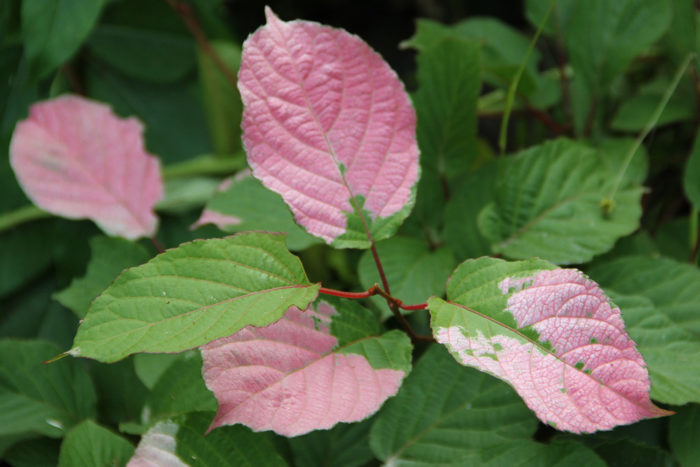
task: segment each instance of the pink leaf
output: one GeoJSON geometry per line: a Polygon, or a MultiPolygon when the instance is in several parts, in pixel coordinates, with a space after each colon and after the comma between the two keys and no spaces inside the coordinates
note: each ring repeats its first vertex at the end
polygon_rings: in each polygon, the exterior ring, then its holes
{"type": "Polygon", "coordinates": [[[529,277],[506,277],[493,288],[508,296],[506,310],[516,320],[516,328],[512,328],[495,314],[484,310],[488,316],[480,312],[479,305],[488,302],[483,296],[474,305],[477,310],[467,309],[469,299],[458,299],[458,305],[431,298],[430,308],[433,313],[433,329],[438,342],[445,344],[459,362],[485,371],[511,384],[538,418],[560,429],[578,433],[609,429],[621,424],[632,423],[641,419],[671,414],[657,407],[649,399],[650,382],[645,364],[634,343],[625,331],[619,308],[613,306],[600,288],[579,271],[572,269],[543,270],[529,277]]]}
{"type": "Polygon", "coordinates": [[[282,22],[266,7],[267,25],[259,29],[245,41],[239,77],[239,87],[245,107],[243,117],[243,139],[254,174],[270,189],[279,193],[291,208],[297,221],[312,234],[338,246],[367,247],[365,227],[376,239],[390,236],[409,212],[414,196],[414,186],[418,177],[418,150],[415,135],[416,117],[402,84],[384,60],[358,37],[341,30],[306,21],[282,22]]]}
{"type": "Polygon", "coordinates": [[[153,212],[153,206],[162,197],[163,191],[159,161],[145,152],[142,136],[143,126],[134,118],[120,119],[107,106],[78,96],[67,95],[32,105],[28,118],[17,125],[10,146],[10,161],[20,184],[33,202],[41,208],[54,214],[70,218],[91,218],[107,233],[131,239],[155,234],[158,219],[153,212]]]}
{"type": "Polygon", "coordinates": [[[219,410],[209,429],[241,422],[256,431],[271,430],[286,436],[296,436],[318,429],[328,429],[340,422],[354,422],[364,419],[376,411],[386,399],[397,392],[405,372],[387,368],[375,369],[366,357],[357,353],[341,353],[341,349],[335,349],[339,341],[329,333],[329,322],[336,309],[322,301],[315,312],[311,307],[305,311],[291,307],[279,322],[260,328],[248,327],[231,336],[217,340],[202,347],[203,373],[206,384],[218,399],[219,410]]]}

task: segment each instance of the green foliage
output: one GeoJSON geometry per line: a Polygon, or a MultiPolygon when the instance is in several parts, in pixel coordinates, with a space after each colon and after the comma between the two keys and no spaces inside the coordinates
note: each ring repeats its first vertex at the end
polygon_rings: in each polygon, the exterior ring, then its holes
{"type": "Polygon", "coordinates": [[[134,453],[134,447],[125,439],[90,421],[85,421],[70,430],[66,435],[61,447],[58,465],[60,467],[67,467],[79,465],[125,465],[134,453]]]}
{"type": "MultiPolygon", "coordinates": [[[[638,227],[641,214],[640,200],[643,188],[627,182],[615,196],[616,210],[607,215],[601,205],[605,195],[612,189],[617,171],[608,170],[609,159],[622,159],[625,154],[616,150],[608,153],[597,152],[581,144],[566,140],[557,140],[530,149],[514,157],[503,160],[496,183],[496,193],[493,203],[486,206],[479,216],[479,227],[483,235],[490,240],[493,252],[511,258],[520,259],[537,256],[559,264],[583,263],[610,249],[618,238],[630,234],[638,227]]],[[[612,162],[613,167],[621,163],[612,162]]]]}
{"type": "Polygon", "coordinates": [[[191,242],[158,256],[146,264],[126,271],[102,294],[92,304],[76,336],[73,348],[70,353],[107,362],[116,361],[134,352],[176,352],[202,345],[219,337],[227,336],[248,325],[264,326],[278,320],[291,305],[304,309],[316,296],[319,287],[309,282],[298,259],[289,253],[284,246],[284,236],[259,233],[248,233],[226,238],[191,242]],[[257,313],[251,313],[253,305],[257,313]],[[150,310],[147,314],[139,310],[150,310]]]}
{"type": "MultiPolygon", "coordinates": [[[[700,274],[698,267],[700,244],[700,59],[700,11],[695,0],[557,0],[539,38],[532,40],[552,0],[525,0],[522,19],[508,6],[509,17],[466,17],[458,2],[416,2],[416,21],[397,10],[381,32],[365,38],[397,68],[416,109],[421,178],[409,204],[390,219],[365,216],[393,297],[416,307],[402,311],[418,335],[448,324],[461,326],[467,335],[515,326],[498,281],[561,265],[575,265],[600,284],[622,314],[626,329],[644,358],[651,383],[651,399],[677,414],[585,436],[565,435],[539,422],[521,399],[507,384],[456,362],[442,346],[422,341],[432,336],[408,336],[385,298],[377,295],[361,300],[323,296],[337,311],[329,321],[337,352],[361,355],[375,368],[399,369],[407,374],[399,391],[368,419],[289,439],[237,425],[208,430],[219,405],[204,381],[199,346],[247,327],[272,324],[290,307],[317,306],[320,286],[358,292],[382,283],[360,215],[348,215],[348,232],[329,247],[297,225],[285,202],[248,173],[241,133],[242,102],[236,86],[243,40],[261,20],[260,7],[216,0],[0,0],[0,416],[0,465],[21,466],[125,465],[134,454],[159,464],[336,466],[397,465],[651,465],[700,466],[700,274]],[[66,93],[78,94],[110,104],[118,115],[135,117],[143,123],[146,148],[162,162],[166,194],[156,207],[160,226],[153,244],[106,237],[88,223],[57,219],[30,204],[8,163],[13,130],[34,103],[66,93]],[[508,113],[506,154],[496,156],[501,118],[508,113]],[[512,103],[507,94],[532,44],[512,103]],[[225,220],[201,227],[202,209],[225,220]],[[207,45],[192,34],[193,20],[207,45]],[[400,27],[416,24],[412,38],[400,27]],[[69,356],[49,364],[41,363],[63,353],[69,356]],[[391,57],[397,43],[405,50],[391,57]]],[[[324,18],[328,12],[299,4],[281,13],[283,17],[324,18]]],[[[361,14],[377,16],[379,5],[361,14]]],[[[365,34],[347,22],[350,33],[365,34]]]]}

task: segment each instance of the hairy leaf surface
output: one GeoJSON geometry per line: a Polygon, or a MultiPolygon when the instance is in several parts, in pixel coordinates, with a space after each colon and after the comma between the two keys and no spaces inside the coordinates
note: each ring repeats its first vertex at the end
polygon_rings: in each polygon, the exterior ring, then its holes
{"type": "Polygon", "coordinates": [[[495,201],[484,208],[479,216],[479,228],[486,238],[490,240],[493,251],[511,258],[521,259],[537,256],[559,264],[581,263],[589,260],[595,255],[609,250],[618,238],[631,233],[638,227],[641,214],[641,187],[627,179],[623,182],[614,199],[616,207],[610,215],[605,216],[600,204],[612,187],[617,173],[610,168],[618,166],[605,158],[623,159],[624,154],[618,151],[598,152],[580,143],[561,139],[526,150],[515,157],[504,160],[496,182],[495,201]]]}
{"type": "Polygon", "coordinates": [[[358,37],[341,30],[305,21],[282,22],[267,8],[267,23],[245,41],[239,77],[239,87],[244,105],[243,124],[243,140],[254,175],[266,186],[280,194],[293,211],[296,221],[314,235],[337,247],[369,248],[368,233],[378,240],[392,235],[413,205],[418,174],[418,152],[415,133],[416,117],[402,84],[384,60],[358,37]]]}
{"type": "Polygon", "coordinates": [[[54,214],[70,218],[89,218],[95,221],[106,233],[131,239],[155,234],[158,219],[153,212],[154,204],[162,197],[163,189],[158,160],[145,151],[142,136],[142,124],[133,118],[123,119],[117,118],[108,106],[76,96],[67,95],[33,105],[28,119],[17,124],[10,147],[10,160],[18,180],[31,200],[41,208],[54,214]]]}
{"type": "Polygon", "coordinates": [[[281,320],[263,328],[249,327],[233,335],[208,344],[202,348],[204,380],[218,399],[220,409],[210,427],[242,423],[256,431],[271,430],[286,436],[296,436],[318,429],[329,429],[337,423],[360,421],[373,413],[391,396],[397,392],[403,378],[410,370],[411,343],[403,332],[391,331],[381,335],[372,314],[355,303],[338,302],[333,305],[324,300],[306,310],[290,309],[281,320]]]}
{"type": "Polygon", "coordinates": [[[250,232],[221,239],[198,240],[167,251],[141,266],[127,270],[103,293],[93,302],[77,333],[71,354],[106,361],[114,361],[136,352],[176,352],[199,346],[235,332],[248,325],[264,326],[279,319],[287,309],[294,306],[305,309],[316,296],[319,286],[310,283],[299,260],[286,249],[283,235],[250,232]]]}
{"type": "Polygon", "coordinates": [[[511,384],[540,419],[560,429],[577,433],[609,429],[615,426],[670,413],[653,405],[649,398],[650,384],[645,362],[625,330],[619,309],[613,305],[597,285],[576,269],[557,269],[539,260],[510,263],[492,258],[465,261],[449,280],[447,291],[448,302],[435,297],[429,300],[434,335],[439,342],[446,345],[455,358],[461,363],[481,369],[511,384]]]}

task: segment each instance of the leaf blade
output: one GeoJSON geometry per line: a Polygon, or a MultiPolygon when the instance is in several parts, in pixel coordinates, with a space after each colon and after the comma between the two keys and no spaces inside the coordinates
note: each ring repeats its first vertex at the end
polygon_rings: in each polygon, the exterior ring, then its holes
{"type": "MultiPolygon", "coordinates": [[[[352,341],[336,347],[344,338],[330,333],[335,315],[363,313],[371,320],[372,314],[357,305],[339,301],[332,305],[325,300],[304,311],[290,309],[281,320],[264,328],[247,328],[234,335],[213,342],[202,348],[204,364],[203,373],[207,385],[217,398],[220,407],[210,429],[223,425],[242,423],[255,431],[270,430],[285,436],[297,436],[316,429],[328,429],[340,422],[360,421],[375,412],[387,398],[395,394],[403,378],[410,370],[411,345],[406,336],[397,331],[391,331],[380,336],[355,337],[352,341]]],[[[348,327],[340,327],[341,335],[348,331],[348,327]]]]}
{"type": "Polygon", "coordinates": [[[433,331],[438,342],[445,344],[459,362],[485,371],[511,384],[540,419],[560,429],[580,433],[612,428],[617,425],[670,414],[652,404],[649,398],[650,385],[645,363],[624,328],[619,309],[612,306],[598,286],[574,269],[538,269],[537,262],[523,262],[512,264],[489,258],[464,262],[450,280],[480,284],[481,291],[454,296],[448,285],[448,298],[454,302],[433,298],[428,301],[433,331]],[[536,273],[512,272],[517,268],[532,268],[536,273]]]}
{"type": "Polygon", "coordinates": [[[41,208],[54,214],[70,218],[91,218],[106,233],[132,239],[155,234],[158,219],[153,212],[154,204],[162,197],[163,191],[159,160],[146,152],[143,144],[141,123],[132,118],[120,119],[105,105],[77,96],[67,95],[32,105],[29,118],[17,124],[10,146],[10,161],[20,183],[30,199],[41,208]]]}
{"type": "Polygon", "coordinates": [[[407,215],[413,204],[418,173],[418,152],[415,136],[415,114],[397,76],[381,58],[357,37],[341,30],[303,21],[281,22],[268,7],[266,13],[268,24],[262,27],[245,42],[238,83],[244,105],[243,140],[254,173],[268,188],[279,193],[291,208],[298,223],[311,233],[338,247],[369,248],[368,234],[377,239],[389,237],[407,215]],[[307,59],[318,55],[320,65],[307,59]]]}
{"type": "Polygon", "coordinates": [[[283,235],[250,232],[226,238],[191,242],[158,256],[144,265],[126,271],[101,295],[94,301],[77,333],[71,354],[112,362],[135,352],[176,352],[199,346],[249,325],[263,326],[279,319],[286,310],[293,306],[304,308],[316,297],[319,285],[310,283],[299,260],[286,249],[283,235]],[[255,316],[252,310],[264,310],[255,316]],[[141,307],[149,311],[145,314],[141,312],[141,307]]]}

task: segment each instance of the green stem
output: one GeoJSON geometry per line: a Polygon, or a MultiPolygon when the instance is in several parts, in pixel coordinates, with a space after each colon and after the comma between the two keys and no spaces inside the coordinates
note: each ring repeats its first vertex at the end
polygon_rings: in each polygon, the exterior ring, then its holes
{"type": "Polygon", "coordinates": [[[530,43],[522,63],[516,72],[510,84],[506,98],[506,104],[500,129],[499,146],[501,155],[505,154],[507,142],[507,129],[510,116],[518,86],[523,72],[528,62],[537,41],[555,5],[557,0],[551,0],[548,9],[540,23],[534,37],[530,43]]]}
{"type": "Polygon", "coordinates": [[[9,229],[26,222],[51,217],[53,215],[33,205],[28,205],[6,213],[0,214],[0,232],[9,229]]]}
{"type": "Polygon", "coordinates": [[[700,247],[699,212],[698,208],[692,207],[689,218],[690,227],[689,230],[689,240],[691,252],[689,259],[689,263],[695,264],[697,259],[698,251],[700,247]]]}
{"type": "Polygon", "coordinates": [[[642,131],[638,136],[628,152],[624,162],[618,174],[614,184],[607,198],[600,203],[605,215],[611,214],[614,208],[614,198],[632,159],[644,140],[655,126],[678,85],[691,61],[695,58],[695,53],[689,53],[684,60],[676,72],[673,79],[653,113],[642,131]]]}

